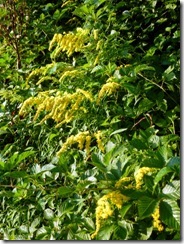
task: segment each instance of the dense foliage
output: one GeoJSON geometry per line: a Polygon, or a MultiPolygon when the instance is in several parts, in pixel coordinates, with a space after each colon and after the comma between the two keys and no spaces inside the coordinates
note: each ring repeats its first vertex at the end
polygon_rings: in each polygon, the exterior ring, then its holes
{"type": "Polygon", "coordinates": [[[79,0],[60,1],[0,0],[1,27],[0,38],[0,158],[0,239],[7,240],[180,240],[180,235],[180,81],[180,55],[179,2],[175,0],[120,1],[112,0],[79,0]]]}

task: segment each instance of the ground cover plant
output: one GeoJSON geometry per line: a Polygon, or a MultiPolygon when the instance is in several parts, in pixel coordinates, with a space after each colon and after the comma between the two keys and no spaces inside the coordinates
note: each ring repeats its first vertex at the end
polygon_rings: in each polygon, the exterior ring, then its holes
{"type": "Polygon", "coordinates": [[[180,72],[180,52],[179,3],[175,0],[122,1],[110,0],[80,0],[58,1],[0,0],[1,27],[0,38],[0,158],[0,239],[5,240],[180,240],[180,235],[180,72]]]}

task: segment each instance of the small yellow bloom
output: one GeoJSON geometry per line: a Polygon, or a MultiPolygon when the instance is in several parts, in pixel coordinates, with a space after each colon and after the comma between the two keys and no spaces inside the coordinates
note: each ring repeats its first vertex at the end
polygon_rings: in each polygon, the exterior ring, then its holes
{"type": "Polygon", "coordinates": [[[89,155],[90,151],[91,137],[92,136],[88,135],[86,137],[86,143],[85,147],[87,155],[89,155]]]}
{"type": "MultiPolygon", "coordinates": [[[[106,95],[110,95],[115,92],[120,88],[120,84],[119,84],[115,82],[109,82],[105,84],[104,84],[99,92],[97,102],[98,105],[101,99],[102,98],[106,95]]],[[[108,81],[110,79],[109,77],[108,81]]]]}
{"type": "Polygon", "coordinates": [[[163,231],[164,229],[164,225],[163,227],[162,223],[160,219],[160,216],[159,207],[157,207],[152,215],[153,219],[153,224],[154,228],[157,228],[159,232],[160,231],[163,231]]]}
{"type": "Polygon", "coordinates": [[[84,147],[84,144],[86,141],[85,148],[87,152],[88,155],[90,151],[90,147],[91,137],[89,131],[84,131],[86,132],[80,132],[76,135],[75,136],[73,135],[69,137],[63,145],[61,149],[57,152],[57,156],[59,156],[64,152],[70,147],[74,144],[77,143],[78,145],[78,147],[81,151],[84,147]]]}
{"type": "Polygon", "coordinates": [[[119,210],[122,206],[124,201],[128,201],[129,199],[128,197],[122,194],[118,191],[114,191],[105,195],[98,200],[96,210],[96,229],[94,233],[91,236],[92,240],[97,235],[100,229],[101,225],[103,221],[104,220],[113,215],[114,210],[113,212],[112,206],[115,205],[119,210]]]}
{"type": "Polygon", "coordinates": [[[98,147],[103,153],[105,150],[101,139],[102,135],[101,131],[96,132],[98,133],[94,133],[95,138],[96,137],[98,147]]]}
{"type": "Polygon", "coordinates": [[[143,181],[142,181],[145,174],[151,173],[155,171],[156,170],[155,168],[143,167],[139,169],[135,175],[136,187],[138,189],[140,189],[142,184],[143,184],[143,181]]]}
{"type": "Polygon", "coordinates": [[[131,184],[127,186],[128,185],[124,185],[124,184],[128,182],[133,181],[133,178],[131,177],[123,177],[121,178],[116,182],[115,187],[117,188],[121,188],[123,184],[123,187],[126,188],[133,188],[131,187],[132,185],[131,184]]]}
{"type": "Polygon", "coordinates": [[[102,46],[102,40],[100,40],[97,42],[96,48],[97,52],[102,46]]]}
{"type": "Polygon", "coordinates": [[[98,38],[98,29],[96,29],[93,31],[94,37],[94,39],[97,40],[98,38]]]}

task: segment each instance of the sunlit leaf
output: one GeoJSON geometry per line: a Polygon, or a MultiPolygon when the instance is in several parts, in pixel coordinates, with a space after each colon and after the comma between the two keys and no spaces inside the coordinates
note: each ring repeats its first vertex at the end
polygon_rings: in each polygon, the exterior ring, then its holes
{"type": "Polygon", "coordinates": [[[140,218],[145,218],[149,216],[153,213],[155,208],[158,203],[158,200],[156,200],[152,198],[145,196],[143,197],[141,197],[138,201],[138,213],[140,218]]]}
{"type": "Polygon", "coordinates": [[[54,214],[53,210],[52,210],[48,208],[44,210],[44,217],[45,219],[50,220],[54,218],[54,214]]]}
{"type": "Polygon", "coordinates": [[[178,180],[174,180],[176,181],[173,181],[169,183],[163,188],[162,192],[169,197],[175,200],[180,199],[180,181],[178,180]]]}
{"type": "Polygon", "coordinates": [[[180,228],[180,210],[176,202],[177,201],[166,199],[168,200],[163,200],[160,204],[160,215],[161,219],[168,227],[173,229],[175,230],[179,230],[180,228]]]}

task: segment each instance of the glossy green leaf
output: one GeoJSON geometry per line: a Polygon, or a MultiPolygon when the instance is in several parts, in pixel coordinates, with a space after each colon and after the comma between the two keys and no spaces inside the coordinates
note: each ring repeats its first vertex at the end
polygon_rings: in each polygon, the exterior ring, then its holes
{"type": "Polygon", "coordinates": [[[158,200],[156,200],[152,198],[145,196],[141,197],[138,201],[138,213],[140,218],[142,219],[150,216],[154,211],[154,210],[158,203],[158,200]]]}
{"type": "Polygon", "coordinates": [[[123,129],[119,129],[110,134],[110,136],[123,132],[127,130],[127,128],[121,128],[123,129]]]}
{"type": "Polygon", "coordinates": [[[97,235],[97,240],[110,240],[112,234],[115,230],[117,228],[113,225],[105,225],[107,226],[103,226],[99,231],[97,235]]]}
{"type": "Polygon", "coordinates": [[[74,192],[74,188],[62,186],[63,187],[59,187],[57,190],[58,194],[61,196],[68,196],[68,195],[73,193],[74,192]]]}
{"type": "Polygon", "coordinates": [[[160,204],[160,217],[163,222],[170,228],[175,230],[179,230],[180,228],[180,210],[176,202],[177,201],[166,199],[168,200],[163,200],[160,204]]]}
{"type": "Polygon", "coordinates": [[[175,200],[180,199],[180,182],[179,180],[175,180],[169,183],[164,187],[162,191],[163,193],[164,194],[168,196],[166,197],[169,197],[175,200]]]}
{"type": "Polygon", "coordinates": [[[172,172],[172,168],[171,170],[169,167],[165,167],[161,169],[156,175],[154,179],[154,182],[156,186],[160,181],[161,181],[164,176],[171,172],[172,172]]]}
{"type": "Polygon", "coordinates": [[[92,152],[91,158],[92,156],[92,162],[90,162],[91,164],[97,167],[100,171],[105,172],[106,172],[106,168],[103,163],[102,160],[101,156],[97,154],[93,153],[92,152]]]}
{"type": "Polygon", "coordinates": [[[52,210],[49,208],[48,208],[44,210],[44,217],[46,220],[50,220],[54,218],[54,214],[53,210],[52,210]]]}

